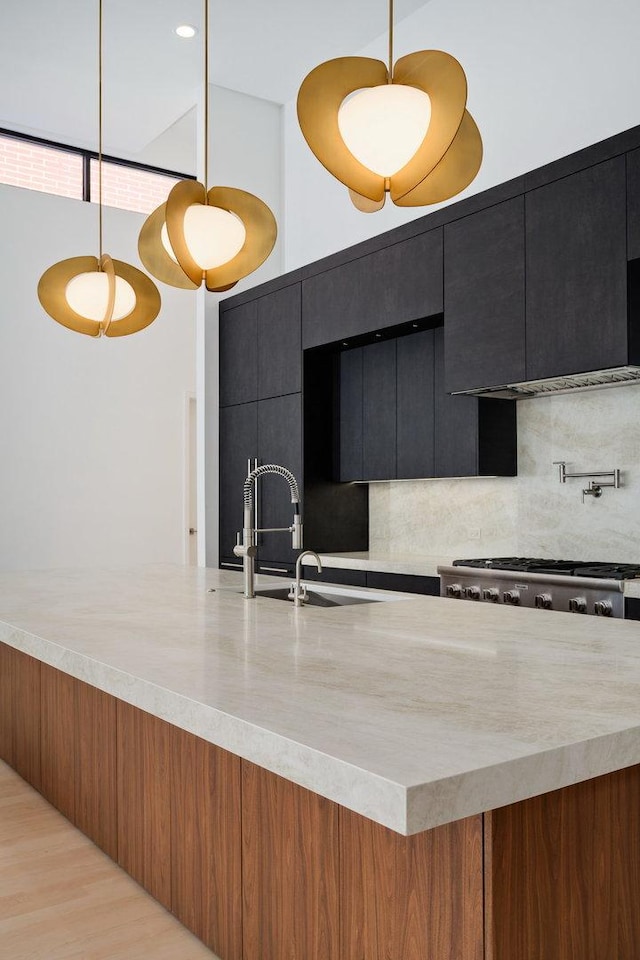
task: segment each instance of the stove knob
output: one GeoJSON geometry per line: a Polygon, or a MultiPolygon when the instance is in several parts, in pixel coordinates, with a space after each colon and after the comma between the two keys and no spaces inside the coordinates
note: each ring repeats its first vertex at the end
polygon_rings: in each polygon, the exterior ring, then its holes
{"type": "Polygon", "coordinates": [[[535,607],[541,609],[551,609],[552,605],[552,598],[550,594],[542,593],[535,596],[535,607]]]}
{"type": "Polygon", "coordinates": [[[499,592],[497,588],[487,588],[482,590],[482,597],[484,601],[494,602],[495,603],[499,602],[499,592]]]}
{"type": "Polygon", "coordinates": [[[456,598],[460,598],[462,593],[462,589],[460,584],[449,584],[446,589],[446,593],[448,597],[456,598]]]}
{"type": "Polygon", "coordinates": [[[480,600],[480,588],[477,586],[470,586],[465,589],[464,593],[466,598],[472,600],[480,600]]]}
{"type": "Polygon", "coordinates": [[[583,597],[578,597],[574,598],[569,598],[569,611],[575,613],[580,613],[582,614],[587,612],[587,600],[583,597]]]}
{"type": "Polygon", "coordinates": [[[503,596],[504,603],[514,605],[518,605],[520,602],[520,591],[515,589],[504,591],[503,596]]]}
{"type": "Polygon", "coordinates": [[[596,601],[594,605],[595,614],[599,616],[612,617],[612,606],[611,601],[605,600],[596,601]]]}

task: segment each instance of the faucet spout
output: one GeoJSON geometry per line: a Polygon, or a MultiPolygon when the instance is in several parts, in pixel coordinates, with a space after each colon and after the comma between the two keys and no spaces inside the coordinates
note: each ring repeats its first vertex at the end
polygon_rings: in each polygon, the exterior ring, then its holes
{"type": "Polygon", "coordinates": [[[306,587],[302,587],[301,583],[302,567],[302,562],[305,557],[312,557],[315,561],[319,573],[322,573],[322,564],[320,558],[316,552],[311,550],[307,550],[299,554],[296,563],[296,578],[295,582],[292,586],[292,590],[289,596],[294,601],[294,606],[298,607],[303,605],[306,598],[306,587]]]}
{"type": "Polygon", "coordinates": [[[243,568],[245,584],[244,593],[246,598],[255,598],[255,578],[256,534],[262,531],[255,528],[254,492],[256,479],[267,474],[282,476],[287,482],[290,488],[291,502],[294,507],[294,515],[292,525],[282,530],[292,534],[292,548],[297,551],[303,548],[303,526],[300,511],[300,498],[298,485],[294,475],[285,467],[275,464],[266,464],[256,468],[249,473],[244,481],[243,494],[244,513],[242,543],[234,546],[234,555],[243,557],[243,568]]]}

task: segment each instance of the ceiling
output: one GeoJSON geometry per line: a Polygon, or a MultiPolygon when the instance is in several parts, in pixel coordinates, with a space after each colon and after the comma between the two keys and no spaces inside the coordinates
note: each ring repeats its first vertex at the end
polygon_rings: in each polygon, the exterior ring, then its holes
{"type": "MultiPolygon", "coordinates": [[[[106,153],[134,157],[193,107],[202,88],[202,39],[203,0],[103,0],[104,44],[104,136],[106,153]],[[177,39],[173,29],[182,22],[201,28],[193,40],[177,39]]],[[[4,0],[0,14],[0,126],[38,134],[54,140],[95,149],[97,145],[97,42],[98,0],[30,0],[18,4],[4,0]]],[[[387,30],[387,0],[210,0],[210,74],[212,83],[279,103],[294,99],[303,76],[316,64],[336,56],[353,55],[387,30]]],[[[426,0],[395,0],[396,23],[425,4],[426,0]]]]}

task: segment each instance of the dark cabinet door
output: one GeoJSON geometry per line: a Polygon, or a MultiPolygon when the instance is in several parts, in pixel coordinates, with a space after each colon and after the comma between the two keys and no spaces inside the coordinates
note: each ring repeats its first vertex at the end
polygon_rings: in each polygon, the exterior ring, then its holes
{"type": "Polygon", "coordinates": [[[435,466],[434,477],[475,476],[478,471],[478,398],[470,396],[458,396],[447,394],[445,390],[444,373],[444,332],[442,327],[434,331],[435,347],[435,466]]]}
{"type": "Polygon", "coordinates": [[[396,338],[363,347],[363,476],[365,480],[381,480],[394,479],[396,475],[396,410],[397,406],[396,387],[396,338]]]}
{"type": "Polygon", "coordinates": [[[406,479],[430,477],[434,475],[434,415],[435,392],[434,375],[435,369],[434,330],[427,330],[397,339],[397,477],[406,479]]]}
{"type": "Polygon", "coordinates": [[[343,264],[303,281],[302,288],[302,336],[304,348],[335,342],[382,328],[441,313],[443,308],[442,269],[442,232],[439,228],[343,264]]]}
{"type": "Polygon", "coordinates": [[[525,242],[524,197],[516,197],[447,225],[444,232],[445,390],[452,392],[518,382],[525,379],[525,242]]]}
{"type": "MultiPolygon", "coordinates": [[[[298,483],[301,495],[303,490],[302,463],[302,403],[301,394],[293,394],[264,400],[258,402],[258,453],[260,464],[274,463],[285,467],[293,473],[298,483]]],[[[282,477],[275,475],[267,475],[259,479],[259,488],[257,526],[262,528],[287,527],[292,524],[294,512],[288,485],[282,477]]],[[[258,543],[258,565],[269,562],[293,564],[298,553],[291,549],[291,534],[279,532],[260,535],[258,543]]]]}
{"type": "Polygon", "coordinates": [[[625,157],[620,156],[532,191],[526,195],[526,337],[527,379],[536,379],[623,365],[627,362],[626,178],[625,157]]]}
{"type": "Polygon", "coordinates": [[[257,303],[253,301],[230,309],[222,309],[220,313],[219,343],[220,365],[220,405],[225,406],[253,401],[257,399],[258,366],[257,321],[257,303]]]}
{"type": "Polygon", "coordinates": [[[258,398],[262,399],[302,391],[301,312],[301,288],[298,282],[261,298],[257,302],[258,361],[257,366],[258,398]]]}
{"type": "MultiPolygon", "coordinates": [[[[340,353],[339,422],[339,479],[343,482],[363,480],[363,348],[355,348],[340,353]]],[[[328,410],[325,415],[331,415],[328,410]]]]}
{"type": "Polygon", "coordinates": [[[236,533],[243,530],[243,485],[249,468],[253,467],[254,461],[258,454],[258,404],[254,402],[222,408],[220,412],[220,446],[219,549],[221,558],[233,558],[233,548],[236,542],[236,533]]]}
{"type": "Polygon", "coordinates": [[[640,148],[626,154],[627,176],[627,255],[629,260],[640,259],[640,148]]]}

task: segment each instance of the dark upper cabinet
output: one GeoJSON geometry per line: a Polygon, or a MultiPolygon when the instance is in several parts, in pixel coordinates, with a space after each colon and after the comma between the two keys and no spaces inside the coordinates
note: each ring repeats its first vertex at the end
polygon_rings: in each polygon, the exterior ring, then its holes
{"type": "Polygon", "coordinates": [[[435,477],[486,476],[515,476],[517,472],[517,439],[516,402],[512,400],[454,395],[445,392],[444,333],[442,327],[434,330],[435,350],[435,477]]]}
{"type": "Polygon", "coordinates": [[[243,522],[243,484],[249,470],[253,468],[258,449],[258,403],[250,402],[220,409],[220,441],[219,542],[220,556],[228,559],[233,557],[233,548],[236,542],[236,533],[242,530],[243,522]]]}
{"type": "Polygon", "coordinates": [[[446,394],[444,382],[444,330],[440,327],[341,353],[339,423],[340,479],[344,481],[406,479],[490,475],[516,475],[516,406],[514,401],[446,394]],[[361,449],[358,441],[360,424],[362,440],[361,449]]]}
{"type": "Polygon", "coordinates": [[[225,406],[257,400],[258,366],[257,318],[258,314],[257,302],[253,301],[230,309],[221,309],[219,325],[220,406],[225,406]]]}
{"type": "Polygon", "coordinates": [[[527,379],[538,379],[619,366],[628,363],[627,295],[626,179],[625,156],[619,156],[526,194],[526,339],[527,379]]]}
{"type": "MultiPolygon", "coordinates": [[[[260,464],[273,463],[286,467],[293,473],[298,483],[301,496],[303,492],[302,459],[302,399],[299,393],[259,401],[258,406],[258,453],[260,464]]],[[[262,528],[287,527],[293,523],[293,507],[288,484],[282,477],[275,475],[266,475],[259,479],[259,497],[258,526],[262,528]]],[[[293,564],[297,554],[291,548],[291,534],[279,532],[260,535],[258,543],[258,564],[271,562],[293,564]]]]}
{"type": "MultiPolygon", "coordinates": [[[[339,478],[342,482],[363,480],[363,348],[354,348],[340,354],[339,392],[339,478]]],[[[313,443],[313,437],[309,437],[307,441],[313,443]]],[[[327,403],[327,410],[330,411],[330,407],[327,403]]],[[[310,398],[309,403],[313,402],[310,398]]]]}
{"type": "Polygon", "coordinates": [[[257,387],[259,399],[300,392],[302,387],[301,320],[301,286],[297,283],[258,299],[257,306],[257,387]]]}
{"type": "Polygon", "coordinates": [[[627,168],[627,256],[629,260],[640,259],[640,148],[627,154],[626,158],[627,168]]]}
{"type": "Polygon", "coordinates": [[[434,456],[435,397],[434,374],[435,366],[434,337],[436,330],[427,330],[397,339],[397,376],[396,447],[397,476],[406,479],[434,476],[435,463],[434,456]]]}
{"type": "Polygon", "coordinates": [[[525,363],[525,248],[524,197],[519,196],[449,224],[444,229],[445,390],[453,392],[522,381],[526,378],[525,363]]]}
{"type": "Polygon", "coordinates": [[[442,229],[438,228],[325,271],[302,282],[302,344],[304,349],[337,341],[408,321],[441,313],[443,308],[442,264],[442,229]]]}
{"type": "Polygon", "coordinates": [[[391,339],[363,347],[363,474],[366,479],[392,479],[396,477],[396,339],[391,339]]]}

